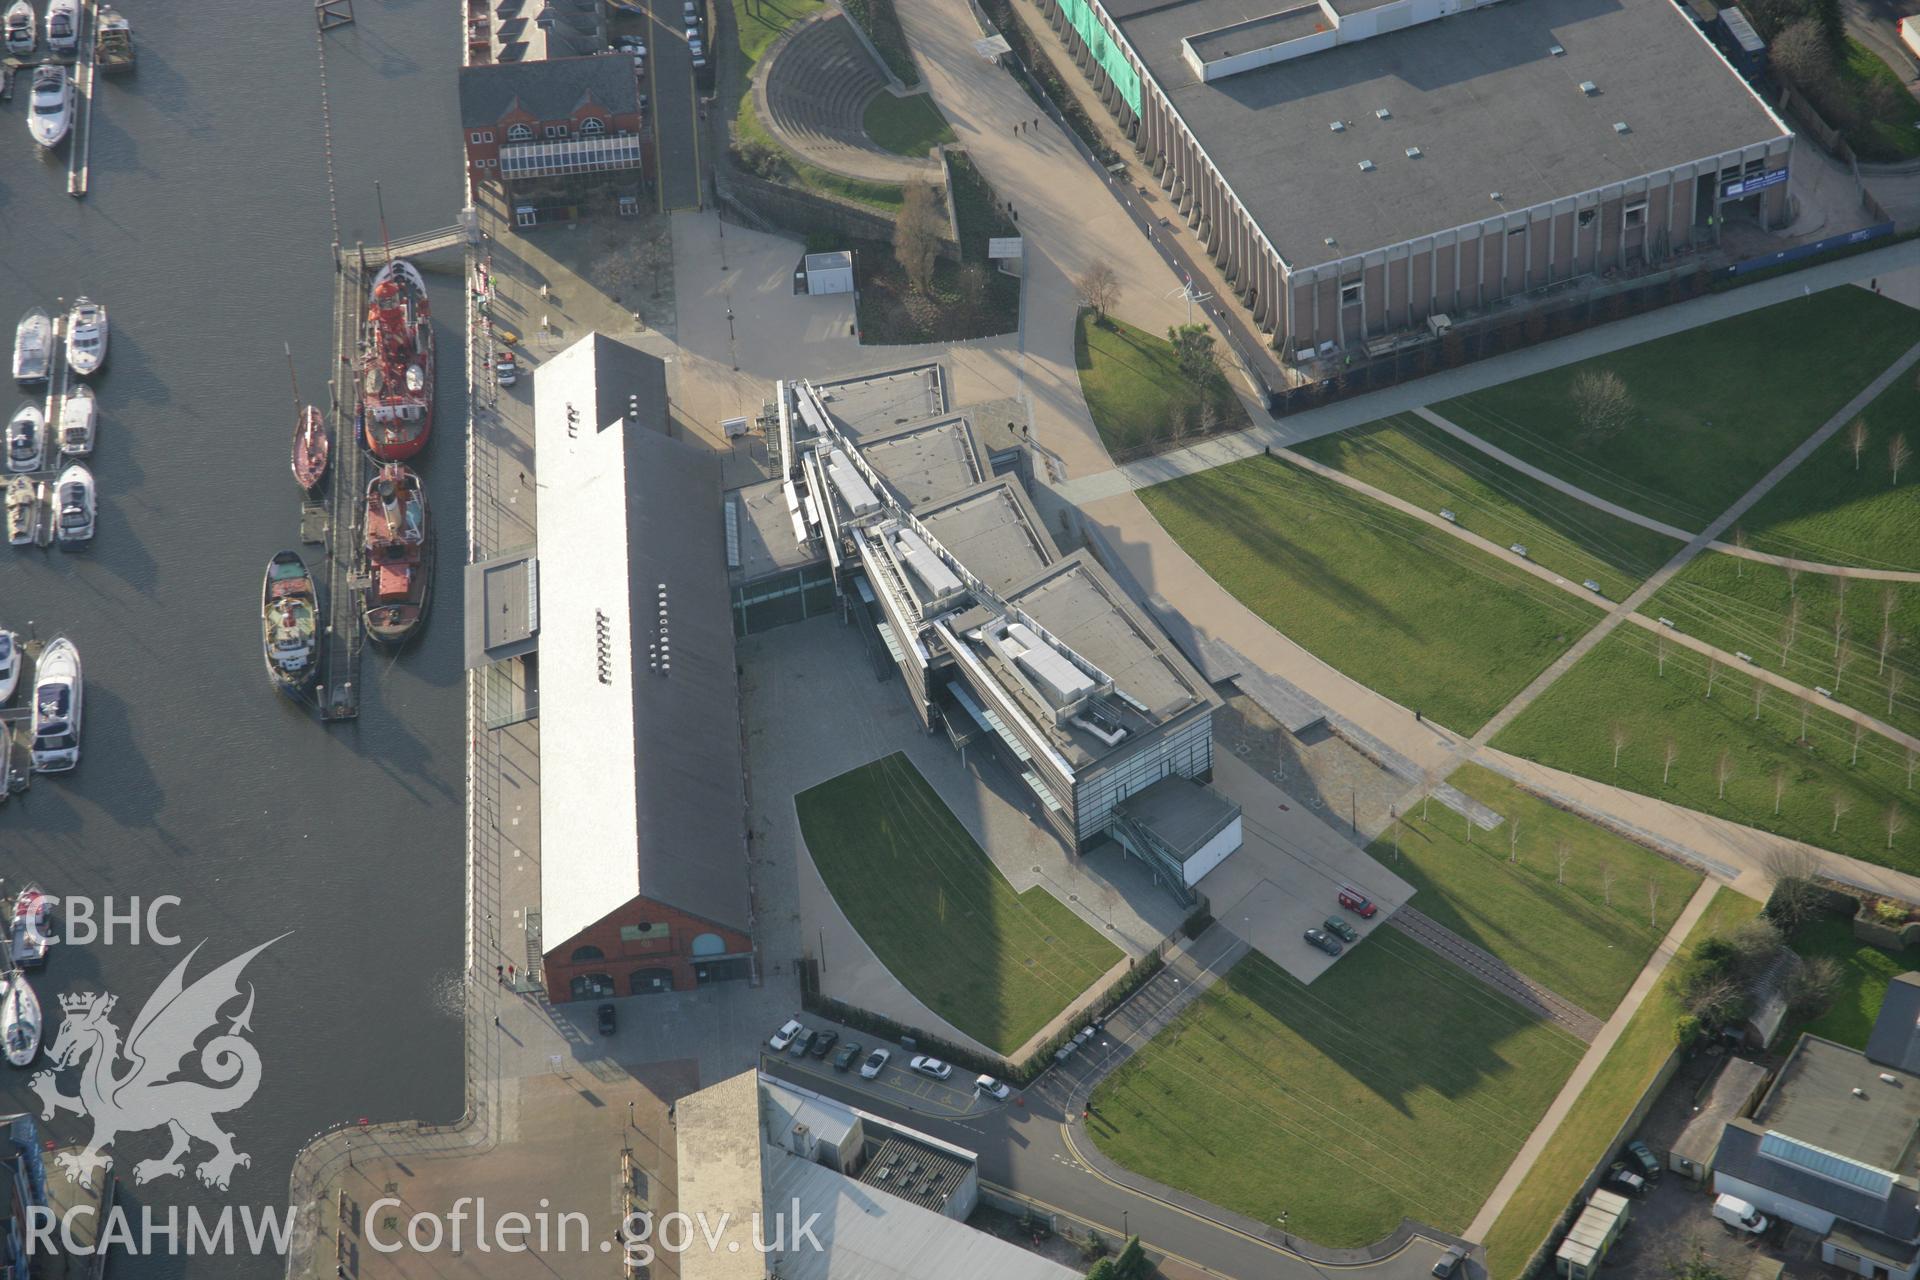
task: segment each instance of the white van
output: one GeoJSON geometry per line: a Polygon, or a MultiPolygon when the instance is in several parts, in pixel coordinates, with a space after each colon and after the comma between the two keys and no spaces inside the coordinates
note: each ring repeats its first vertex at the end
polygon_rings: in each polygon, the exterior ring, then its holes
{"type": "Polygon", "coordinates": [[[1753,1204],[1729,1194],[1722,1194],[1717,1197],[1712,1210],[1712,1216],[1738,1231],[1757,1235],[1766,1232],[1771,1221],[1758,1211],[1753,1204]]]}

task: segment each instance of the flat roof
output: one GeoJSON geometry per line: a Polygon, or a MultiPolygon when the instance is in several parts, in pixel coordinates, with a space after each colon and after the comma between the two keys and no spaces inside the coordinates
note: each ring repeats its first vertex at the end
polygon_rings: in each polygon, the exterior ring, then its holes
{"type": "Polygon", "coordinates": [[[740,564],[729,568],[730,577],[738,585],[825,560],[824,551],[797,541],[794,523],[787,507],[783,483],[777,478],[727,491],[723,498],[723,516],[726,502],[733,502],[733,518],[740,564]]]}
{"type": "Polygon", "coordinates": [[[1711,1160],[1725,1125],[1743,1109],[1767,1075],[1767,1068],[1760,1063],[1738,1058],[1727,1058],[1723,1062],[1706,1099],[1700,1104],[1671,1149],[1673,1154],[1704,1166],[1711,1160]]]}
{"type": "Polygon", "coordinates": [[[472,669],[535,651],[538,613],[535,598],[537,562],[529,549],[464,566],[464,643],[466,668],[472,669]]]}
{"type": "Polygon", "coordinates": [[[915,515],[954,556],[991,588],[998,592],[1027,579],[1058,557],[1037,515],[1015,481],[1002,476],[916,510],[915,515]]]}
{"type": "Polygon", "coordinates": [[[535,517],[540,559],[541,679],[541,901],[543,944],[550,952],[637,895],[746,932],[750,924],[737,686],[716,454],[628,420],[623,410],[598,424],[592,419],[600,368],[617,373],[638,351],[594,333],[547,360],[534,373],[535,462],[543,495],[535,517]]]}
{"type": "Polygon", "coordinates": [[[675,1105],[677,1202],[682,1211],[712,1225],[715,1246],[692,1248],[677,1256],[680,1280],[763,1280],[767,1273],[766,1259],[754,1249],[751,1223],[766,1207],[757,1070],[750,1069],[680,1098],[675,1105]]]}
{"type": "Polygon", "coordinates": [[[1780,1075],[1754,1114],[1753,1124],[1865,1164],[1912,1178],[1915,1172],[1911,1152],[1916,1129],[1920,1127],[1920,1077],[1895,1070],[1896,1084],[1880,1081],[1881,1065],[1870,1062],[1861,1052],[1818,1037],[1804,1035],[1781,1069],[1780,1075]],[[1865,1096],[1853,1094],[1858,1087],[1865,1096]]]}
{"type": "Polygon", "coordinates": [[[808,381],[823,394],[827,410],[844,432],[856,439],[871,433],[946,414],[949,410],[946,380],[937,361],[832,381],[808,381]]]}
{"type": "Polygon", "coordinates": [[[973,1163],[903,1134],[887,1133],[870,1140],[863,1154],[863,1163],[857,1176],[860,1182],[887,1192],[908,1202],[937,1212],[942,1211],[963,1185],[974,1167],[973,1163]]]}
{"type": "Polygon", "coordinates": [[[868,433],[858,439],[862,456],[912,509],[980,483],[990,475],[989,465],[964,417],[944,417],[868,433]]]}
{"type": "Polygon", "coordinates": [[[1206,153],[1285,261],[1294,268],[1325,263],[1786,135],[1786,131],[1670,0],[1542,0],[1496,5],[1357,41],[1202,84],[1180,50],[1182,39],[1273,14],[1283,0],[1104,0],[1104,7],[1206,153]],[[1591,98],[1577,88],[1585,80],[1600,87],[1591,98]]]}
{"type": "Polygon", "coordinates": [[[1240,813],[1240,807],[1204,784],[1180,775],[1168,775],[1115,805],[1116,809],[1147,827],[1171,849],[1183,863],[1195,856],[1240,813]]]}

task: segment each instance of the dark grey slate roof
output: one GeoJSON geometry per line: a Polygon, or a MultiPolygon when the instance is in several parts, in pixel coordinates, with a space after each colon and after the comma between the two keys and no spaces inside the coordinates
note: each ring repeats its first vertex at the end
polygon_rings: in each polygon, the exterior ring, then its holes
{"type": "Polygon", "coordinates": [[[1920,974],[1910,972],[1897,977],[1890,982],[1866,1047],[1866,1056],[1872,1061],[1904,1070],[1920,1072],[1920,974]]]}
{"type": "Polygon", "coordinates": [[[1897,1187],[1885,1201],[1869,1193],[1758,1154],[1758,1147],[1766,1128],[1754,1120],[1735,1120],[1726,1125],[1713,1161],[1715,1174],[1740,1180],[1825,1211],[1869,1231],[1900,1240],[1920,1240],[1920,1216],[1910,1179],[1906,1188],[1897,1187]]]}
{"type": "Polygon", "coordinates": [[[509,112],[516,102],[529,113],[545,121],[569,117],[587,97],[616,115],[637,111],[637,93],[630,55],[603,53],[594,55],[462,67],[458,76],[462,126],[469,128],[493,126],[509,112]]]}

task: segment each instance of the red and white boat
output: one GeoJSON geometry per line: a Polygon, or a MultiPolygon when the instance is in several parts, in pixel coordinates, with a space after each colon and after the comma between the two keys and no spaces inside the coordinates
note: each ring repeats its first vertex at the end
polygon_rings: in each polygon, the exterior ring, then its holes
{"type": "Polygon", "coordinates": [[[20,969],[35,969],[45,964],[48,950],[53,941],[51,920],[52,902],[36,885],[29,885],[16,896],[12,908],[8,941],[11,964],[20,969]]]}
{"type": "Polygon", "coordinates": [[[419,271],[405,259],[393,259],[381,268],[374,280],[362,329],[360,428],[370,452],[383,461],[399,461],[415,456],[425,445],[431,432],[434,403],[434,342],[427,291],[419,271]]]}
{"type": "Polygon", "coordinates": [[[323,416],[317,406],[307,405],[299,412],[293,444],[291,465],[294,477],[303,490],[311,495],[318,489],[327,469],[330,455],[330,440],[323,416]]]}
{"type": "Polygon", "coordinates": [[[431,584],[433,545],[428,520],[427,498],[419,476],[404,465],[389,462],[376,473],[368,487],[364,525],[364,545],[367,585],[363,590],[363,616],[369,637],[380,643],[399,644],[411,636],[425,618],[431,584]]]}

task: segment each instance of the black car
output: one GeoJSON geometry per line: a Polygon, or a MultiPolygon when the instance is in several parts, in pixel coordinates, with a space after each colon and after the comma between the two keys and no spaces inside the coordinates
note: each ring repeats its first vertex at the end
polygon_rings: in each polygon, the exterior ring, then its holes
{"type": "Polygon", "coordinates": [[[599,1033],[606,1036],[614,1035],[616,1028],[616,1007],[611,1003],[603,1003],[597,1007],[597,1020],[599,1033]]]}
{"type": "Polygon", "coordinates": [[[845,1042],[833,1057],[832,1064],[834,1070],[844,1072],[849,1070],[854,1062],[859,1059],[863,1051],[863,1046],[856,1042],[845,1042]]]}
{"type": "Polygon", "coordinates": [[[1662,1171],[1662,1166],[1659,1159],[1643,1141],[1635,1140],[1626,1144],[1624,1162],[1636,1169],[1650,1183],[1659,1181],[1662,1171]]]}
{"type": "Polygon", "coordinates": [[[1344,948],[1340,942],[1321,930],[1309,928],[1305,931],[1304,936],[1306,941],[1311,945],[1332,956],[1339,956],[1344,948]]]}
{"type": "Polygon", "coordinates": [[[814,1034],[810,1049],[811,1056],[817,1059],[826,1059],[839,1038],[837,1032],[830,1030],[820,1030],[814,1034]]]}

